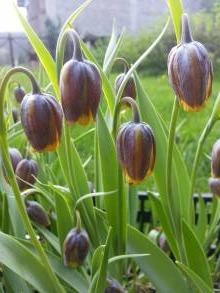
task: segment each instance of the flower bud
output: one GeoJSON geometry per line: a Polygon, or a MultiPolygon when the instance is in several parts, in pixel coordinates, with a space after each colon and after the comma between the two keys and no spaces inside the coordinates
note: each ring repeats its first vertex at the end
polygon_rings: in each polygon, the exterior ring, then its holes
{"type": "MultiPolygon", "coordinates": [[[[131,76],[128,80],[124,88],[121,98],[126,97],[130,97],[134,99],[136,99],[136,88],[134,78],[131,76]]],[[[116,93],[117,93],[124,79],[126,74],[125,73],[121,73],[123,74],[118,75],[115,81],[115,89],[116,93]]],[[[125,105],[129,105],[128,103],[125,105]]]]}
{"type": "Polygon", "coordinates": [[[113,279],[109,280],[107,280],[108,285],[105,289],[104,293],[123,293],[125,292],[123,288],[121,286],[117,280],[113,279]]]}
{"type": "Polygon", "coordinates": [[[101,96],[101,80],[100,75],[98,69],[95,64],[83,58],[78,38],[74,32],[75,43],[74,44],[74,55],[72,59],[65,63],[61,71],[60,80],[60,86],[61,98],[62,106],[64,114],[66,120],[70,125],[76,122],[82,125],[86,125],[95,120],[96,115],[101,96]]]}
{"type": "Polygon", "coordinates": [[[170,83],[173,88],[176,95],[179,99],[180,103],[185,111],[199,111],[205,104],[206,100],[210,97],[212,88],[212,80],[213,76],[212,67],[211,61],[209,60],[208,53],[206,49],[202,44],[198,42],[193,40],[191,34],[188,21],[187,15],[184,14],[182,17],[182,35],[180,44],[174,47],[171,51],[168,58],[168,74],[170,83]]]}
{"type": "Polygon", "coordinates": [[[212,176],[215,178],[220,178],[220,139],[218,139],[213,146],[211,158],[211,162],[212,176]]]}
{"type": "Polygon", "coordinates": [[[148,236],[151,240],[152,241],[157,244],[158,244],[159,238],[161,233],[161,229],[159,227],[155,227],[157,228],[154,228],[151,230],[150,231],[148,235],[148,236]]]}
{"type": "Polygon", "coordinates": [[[34,184],[36,180],[34,177],[34,176],[36,177],[38,173],[38,168],[37,164],[34,160],[30,159],[22,159],[18,164],[16,168],[15,175],[16,173],[17,181],[18,185],[21,191],[26,189],[30,187],[29,183],[30,184],[32,185],[34,184]]]}
{"type": "Polygon", "coordinates": [[[47,227],[50,225],[50,221],[48,215],[46,211],[38,202],[34,201],[27,201],[25,202],[27,213],[30,219],[34,222],[45,227],[47,227]]]}
{"type": "Polygon", "coordinates": [[[9,153],[12,165],[14,171],[14,173],[18,164],[22,159],[22,156],[18,149],[14,148],[9,148],[9,153]]]}
{"type": "Polygon", "coordinates": [[[162,232],[159,237],[158,240],[158,244],[161,249],[166,253],[168,253],[170,250],[170,248],[165,234],[162,232]]]}
{"type": "Polygon", "coordinates": [[[127,178],[127,181],[132,184],[137,184],[141,182],[146,176],[150,176],[154,167],[156,152],[155,142],[153,133],[151,129],[148,124],[141,122],[138,123],[134,122],[129,122],[123,124],[120,128],[117,137],[117,152],[118,158],[125,173],[127,178]]]}
{"type": "Polygon", "coordinates": [[[26,94],[24,88],[20,86],[20,83],[14,90],[14,94],[15,98],[18,103],[21,103],[23,99],[26,94]]]}
{"type": "Polygon", "coordinates": [[[59,144],[61,136],[62,120],[62,111],[61,107],[57,101],[51,96],[44,94],[37,93],[26,95],[23,100],[21,106],[21,121],[26,135],[30,143],[35,151],[53,151],[59,144]]]}
{"type": "Polygon", "coordinates": [[[18,113],[16,109],[14,109],[16,108],[12,109],[12,114],[13,122],[16,123],[18,122],[18,113]]]}
{"type": "Polygon", "coordinates": [[[220,178],[209,178],[209,185],[210,189],[213,193],[214,194],[220,197],[220,178]]]}
{"type": "Polygon", "coordinates": [[[64,263],[66,266],[75,267],[82,265],[88,253],[89,249],[89,240],[87,232],[85,230],[77,229],[79,228],[74,228],[68,233],[64,242],[64,263]]]}

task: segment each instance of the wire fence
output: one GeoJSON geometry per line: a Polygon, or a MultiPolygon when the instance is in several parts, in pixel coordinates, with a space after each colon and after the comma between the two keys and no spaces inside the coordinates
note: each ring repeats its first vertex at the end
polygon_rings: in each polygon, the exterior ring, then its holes
{"type": "MultiPolygon", "coordinates": [[[[19,34],[7,33],[8,34],[4,33],[5,34],[0,35],[0,50],[1,54],[0,59],[0,64],[3,65],[10,65],[13,67],[19,63],[34,62],[38,61],[38,59],[36,53],[34,52],[25,35],[19,34]]],[[[40,36],[41,40],[46,44],[50,43],[50,40],[48,36],[40,36]]]]}

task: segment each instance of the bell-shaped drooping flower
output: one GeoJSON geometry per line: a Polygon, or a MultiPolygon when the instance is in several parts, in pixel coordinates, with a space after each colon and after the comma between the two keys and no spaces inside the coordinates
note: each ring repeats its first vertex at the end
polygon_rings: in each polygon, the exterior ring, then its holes
{"type": "Polygon", "coordinates": [[[212,192],[217,195],[220,196],[220,139],[218,139],[214,144],[212,149],[211,162],[211,166],[212,176],[213,177],[209,178],[209,186],[212,192]]]}
{"type": "Polygon", "coordinates": [[[86,125],[95,120],[96,115],[100,100],[101,96],[101,80],[98,68],[95,64],[83,58],[79,41],[78,36],[72,29],[71,31],[74,41],[74,53],[72,59],[65,63],[61,71],[60,80],[60,86],[61,98],[62,106],[65,118],[68,124],[72,124],[76,122],[82,125],[86,125]]]}
{"type": "Polygon", "coordinates": [[[220,178],[211,178],[213,177],[209,178],[209,181],[208,181],[210,189],[213,193],[214,194],[220,197],[220,178]]]}
{"type": "MultiPolygon", "coordinates": [[[[150,176],[153,170],[155,161],[156,151],[155,141],[154,137],[153,132],[149,125],[143,122],[140,122],[139,115],[137,112],[136,115],[134,113],[134,121],[125,123],[121,126],[118,132],[116,144],[117,148],[117,152],[118,158],[125,173],[128,183],[133,184],[137,184],[144,180],[146,176],[150,176]]],[[[131,106],[133,106],[135,102],[131,99],[123,98],[122,101],[125,102],[129,102],[132,100],[131,106]]]]}
{"type": "Polygon", "coordinates": [[[125,291],[122,286],[121,286],[117,280],[113,279],[108,279],[107,282],[107,287],[105,289],[104,293],[125,293],[125,291]]]}
{"type": "Polygon", "coordinates": [[[22,191],[30,187],[29,183],[30,184],[32,185],[34,184],[36,180],[35,177],[37,176],[38,172],[38,168],[37,164],[34,160],[30,159],[22,159],[18,164],[16,168],[15,173],[17,180],[18,185],[21,191],[22,191]]]}
{"type": "MultiPolygon", "coordinates": [[[[9,154],[13,170],[15,172],[17,166],[22,159],[22,156],[18,149],[14,148],[9,148],[9,154]]],[[[9,179],[7,175],[7,172],[5,166],[3,166],[3,173],[6,181],[9,183],[9,179]]]]}
{"type": "Polygon", "coordinates": [[[50,221],[47,213],[43,206],[41,206],[38,202],[34,201],[31,201],[27,200],[25,202],[27,213],[30,219],[34,222],[45,227],[47,227],[50,225],[50,221]]]}
{"type": "Polygon", "coordinates": [[[14,148],[9,148],[9,153],[12,165],[14,171],[14,173],[18,164],[22,159],[22,156],[18,149],[14,148]]]}
{"type": "Polygon", "coordinates": [[[19,104],[21,103],[23,99],[26,94],[24,88],[20,86],[22,85],[19,84],[18,85],[14,90],[14,96],[16,100],[19,104]]]}
{"type": "Polygon", "coordinates": [[[76,211],[76,219],[77,221],[76,226],[77,227],[70,230],[65,239],[63,247],[64,251],[64,263],[66,266],[75,267],[82,265],[89,251],[89,238],[87,232],[83,229],[81,227],[81,222],[80,215],[78,211],[76,211]]]}
{"type": "Polygon", "coordinates": [[[210,62],[209,58],[208,53],[204,45],[199,42],[193,40],[191,34],[189,26],[188,18],[185,13],[182,17],[182,31],[181,42],[171,50],[168,59],[168,74],[170,83],[173,88],[176,95],[179,99],[180,103],[185,111],[199,111],[205,104],[206,100],[210,97],[212,88],[212,80],[213,76],[211,60],[210,62]]]}
{"type": "Polygon", "coordinates": [[[21,119],[22,125],[29,142],[35,151],[52,151],[56,149],[60,142],[61,137],[62,121],[62,109],[59,103],[51,95],[39,93],[34,93],[32,94],[27,94],[24,98],[21,105],[21,119]]]}
{"type": "Polygon", "coordinates": [[[212,177],[216,178],[220,178],[220,139],[218,139],[214,144],[212,149],[211,162],[212,177]]]}
{"type": "MultiPolygon", "coordinates": [[[[135,77],[131,76],[126,83],[124,89],[122,93],[121,98],[126,97],[130,97],[134,99],[136,99],[136,95],[137,95],[136,91],[136,87],[135,83],[134,78],[135,77]]],[[[129,68],[129,66],[127,62],[124,58],[119,58],[115,60],[119,60],[123,62],[124,66],[124,73],[119,74],[116,78],[115,83],[115,90],[117,94],[121,85],[124,80],[129,68]]],[[[129,103],[127,103],[126,106],[129,106],[129,103]]]]}
{"type": "Polygon", "coordinates": [[[89,249],[89,238],[87,232],[84,230],[76,228],[70,230],[70,231],[67,235],[64,242],[64,263],[66,266],[75,267],[82,265],[88,253],[89,249]]]}

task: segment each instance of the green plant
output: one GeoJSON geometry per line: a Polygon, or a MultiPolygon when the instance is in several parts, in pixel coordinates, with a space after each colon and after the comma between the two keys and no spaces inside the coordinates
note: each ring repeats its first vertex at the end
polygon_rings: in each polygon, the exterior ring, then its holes
{"type": "MultiPolygon", "coordinates": [[[[102,82],[102,100],[97,110],[96,120],[92,128],[81,128],[82,132],[76,139],[74,135],[75,128],[70,126],[64,121],[62,127],[63,131],[59,146],[54,153],[32,153],[24,138],[22,153],[34,158],[41,168],[35,184],[29,182],[29,188],[21,192],[18,185],[10,158],[9,147],[16,141],[10,138],[23,132],[20,121],[11,126],[11,120],[4,115],[4,109],[8,96],[9,81],[14,74],[23,73],[30,79],[34,91],[40,92],[39,86],[34,75],[28,70],[21,67],[10,69],[2,79],[0,87],[0,143],[1,157],[6,175],[0,170],[1,221],[0,244],[1,253],[0,258],[4,273],[2,286],[8,291],[16,287],[23,291],[37,290],[41,292],[103,292],[112,285],[121,287],[118,282],[132,293],[138,285],[147,291],[150,281],[159,292],[183,292],[213,292],[213,282],[218,280],[219,259],[218,250],[209,259],[208,252],[211,243],[216,242],[220,216],[220,200],[214,197],[212,204],[211,221],[207,222],[207,210],[201,197],[198,204],[199,216],[196,225],[194,212],[192,207],[194,184],[203,146],[208,135],[219,118],[219,96],[199,141],[190,179],[183,157],[174,141],[179,105],[177,98],[174,99],[174,106],[169,130],[150,99],[145,92],[137,72],[140,65],[154,50],[166,32],[169,22],[168,20],[161,33],[150,46],[127,71],[118,89],[116,96],[109,75],[123,41],[123,34],[117,38],[114,28],[105,56],[103,67],[98,64],[91,52],[78,36],[74,37],[75,46],[84,53],[85,58],[98,67],[102,82]],[[122,121],[130,120],[130,110],[121,109],[121,96],[130,77],[134,77],[137,94],[136,102],[128,98],[123,101],[132,101],[134,118],[134,124],[143,121],[151,126],[153,132],[144,124],[151,139],[154,134],[156,147],[156,158],[154,170],[154,180],[158,192],[149,191],[152,208],[155,212],[173,255],[175,262],[165,253],[146,235],[135,228],[133,217],[137,212],[136,204],[137,188],[127,183],[118,160],[115,140],[118,132],[118,128],[122,121]],[[94,188],[89,184],[86,169],[91,153],[83,163],[75,143],[88,135],[94,135],[94,188]],[[28,208],[27,197],[33,197],[32,207],[37,206],[37,212],[44,216],[43,226],[28,208]],[[70,268],[64,265],[64,258],[67,266],[70,262],[79,268],[70,268]],[[89,252],[86,261],[81,265],[88,252],[88,237],[89,239],[89,252]],[[47,218],[46,211],[50,212],[50,222],[47,218]],[[81,254],[82,247],[86,248],[81,254]],[[50,223],[50,230],[46,228],[50,223]]],[[[51,88],[59,103],[61,97],[59,83],[68,33],[71,29],[71,24],[92,0],[88,0],[77,9],[66,22],[61,30],[57,44],[55,61],[16,7],[17,14],[32,45],[49,79],[46,89],[51,88]]],[[[180,0],[168,0],[178,43],[180,39],[180,21],[182,13],[182,4],[180,0]]],[[[143,186],[148,190],[148,181],[144,181],[143,186]]],[[[153,167],[148,161],[147,169],[153,167]]]]}

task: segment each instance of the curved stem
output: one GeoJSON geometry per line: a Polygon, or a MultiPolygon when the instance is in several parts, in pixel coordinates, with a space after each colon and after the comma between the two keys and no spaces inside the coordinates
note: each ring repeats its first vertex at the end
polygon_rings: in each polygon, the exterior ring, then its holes
{"type": "Polygon", "coordinates": [[[121,58],[116,58],[115,60],[115,64],[117,62],[121,62],[124,66],[124,73],[125,75],[128,71],[130,67],[129,64],[125,58],[119,57],[121,58]]]}
{"type": "Polygon", "coordinates": [[[77,61],[82,61],[83,59],[82,51],[81,48],[78,34],[73,29],[69,29],[64,32],[59,39],[57,45],[56,56],[56,60],[57,78],[59,82],[61,69],[63,65],[64,54],[67,41],[70,36],[74,46],[73,58],[79,60],[77,61]]]}
{"type": "Polygon", "coordinates": [[[133,114],[133,121],[137,123],[141,122],[140,121],[140,116],[137,104],[134,99],[133,99],[130,97],[125,97],[121,99],[121,100],[117,105],[115,109],[113,120],[113,131],[112,129],[113,138],[116,139],[116,135],[118,123],[119,114],[120,112],[121,104],[125,103],[129,103],[131,105],[133,114]]]}
{"type": "Polygon", "coordinates": [[[133,99],[130,97],[125,97],[123,98],[122,98],[120,103],[121,105],[125,103],[129,103],[132,108],[133,116],[133,122],[138,123],[140,123],[140,115],[139,110],[137,104],[134,99],[133,99]]]}
{"type": "Polygon", "coordinates": [[[78,231],[81,231],[81,227],[82,227],[80,214],[78,210],[76,210],[76,227],[78,231]]]}
{"type": "Polygon", "coordinates": [[[199,161],[202,153],[202,149],[205,141],[213,126],[216,120],[214,120],[213,121],[212,116],[208,121],[199,139],[197,148],[195,156],[193,163],[191,175],[191,176],[190,195],[192,199],[190,202],[190,214],[192,218],[192,220],[194,219],[193,214],[194,211],[193,206],[193,195],[196,178],[196,177],[198,166],[199,161]]]}
{"type": "Polygon", "coordinates": [[[186,263],[187,261],[184,244],[183,241],[181,229],[182,226],[180,214],[180,208],[179,211],[176,211],[175,200],[172,190],[172,159],[175,137],[176,123],[177,121],[179,109],[179,102],[177,97],[175,97],[171,119],[169,132],[168,139],[167,160],[166,169],[166,181],[167,199],[167,203],[171,220],[171,224],[172,224],[178,245],[180,256],[181,262],[186,263]],[[174,213],[177,212],[176,216],[174,213]]]}
{"type": "Polygon", "coordinates": [[[25,205],[20,193],[12,166],[8,149],[9,149],[7,139],[7,135],[5,123],[3,106],[4,106],[5,91],[7,87],[9,81],[12,75],[19,72],[24,73],[29,77],[32,83],[34,93],[41,92],[36,82],[34,77],[30,71],[22,67],[17,67],[9,70],[2,82],[0,88],[0,146],[3,163],[5,167],[7,173],[8,179],[14,194],[19,213],[26,229],[31,238],[33,244],[40,257],[42,262],[47,270],[52,282],[54,283],[54,292],[64,292],[63,288],[56,277],[50,265],[49,261],[43,248],[37,238],[26,211],[25,205]]]}
{"type": "Polygon", "coordinates": [[[73,42],[74,46],[73,59],[75,59],[79,61],[83,61],[83,57],[80,43],[79,39],[79,35],[78,34],[75,30],[72,29],[66,32],[70,35],[70,36],[73,42]]]}
{"type": "Polygon", "coordinates": [[[167,156],[166,175],[166,182],[167,192],[167,196],[171,196],[172,190],[172,158],[173,150],[175,135],[176,124],[179,110],[179,102],[177,97],[176,96],[174,103],[173,110],[171,118],[169,133],[168,140],[168,149],[167,156]]]}

